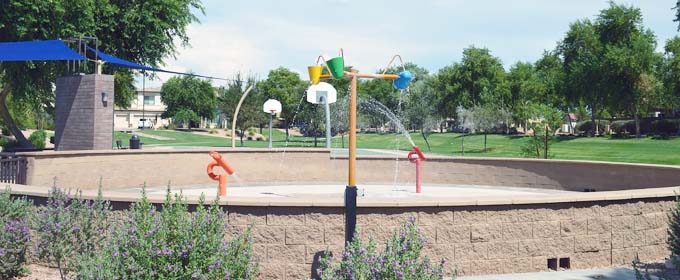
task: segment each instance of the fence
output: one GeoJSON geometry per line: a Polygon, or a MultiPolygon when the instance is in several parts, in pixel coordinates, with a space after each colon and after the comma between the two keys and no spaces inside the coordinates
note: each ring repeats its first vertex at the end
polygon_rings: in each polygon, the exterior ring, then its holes
{"type": "Polygon", "coordinates": [[[4,157],[0,158],[0,183],[26,184],[27,178],[27,159],[23,157],[13,157],[4,157]]]}

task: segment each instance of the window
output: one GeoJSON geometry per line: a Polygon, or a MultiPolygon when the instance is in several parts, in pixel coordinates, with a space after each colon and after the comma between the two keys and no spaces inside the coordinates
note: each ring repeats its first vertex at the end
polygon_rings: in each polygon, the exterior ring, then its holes
{"type": "Polygon", "coordinates": [[[144,104],[147,105],[155,105],[155,96],[144,96],[144,104]]]}

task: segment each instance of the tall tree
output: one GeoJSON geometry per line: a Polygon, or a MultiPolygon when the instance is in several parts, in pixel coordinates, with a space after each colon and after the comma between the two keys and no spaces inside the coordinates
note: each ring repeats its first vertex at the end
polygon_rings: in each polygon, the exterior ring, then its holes
{"type": "MultiPolygon", "coordinates": [[[[240,131],[239,135],[241,145],[243,145],[243,139],[246,131],[249,127],[256,126],[262,127],[265,122],[268,122],[268,118],[262,110],[262,106],[265,101],[261,90],[256,87],[254,87],[244,101],[240,108],[238,118],[236,122],[236,128],[240,131]]],[[[229,120],[229,127],[231,127],[231,122],[233,119],[236,107],[245,90],[252,85],[253,86],[257,83],[253,77],[249,77],[244,80],[241,74],[237,74],[227,85],[217,89],[218,101],[218,109],[223,117],[229,120]]],[[[236,137],[238,132],[232,131],[231,137],[236,137]]]]}
{"type": "Polygon", "coordinates": [[[662,67],[659,67],[660,71],[659,76],[663,80],[664,90],[664,97],[659,99],[665,101],[662,106],[666,108],[672,108],[680,106],[680,37],[677,36],[668,40],[664,48],[665,53],[662,67]]]}
{"type": "Polygon", "coordinates": [[[454,63],[440,69],[437,73],[430,78],[425,80],[426,85],[434,91],[434,97],[435,109],[445,118],[451,118],[456,116],[458,107],[463,105],[462,103],[460,91],[461,85],[458,81],[460,76],[461,66],[459,63],[454,63]]]}
{"type": "Polygon", "coordinates": [[[461,104],[466,107],[470,107],[487,103],[500,104],[506,103],[508,99],[509,93],[508,89],[504,83],[505,75],[505,71],[499,58],[492,56],[490,51],[486,48],[479,48],[472,46],[463,50],[463,57],[461,62],[459,74],[457,83],[460,83],[459,91],[461,104]]]}
{"type": "Polygon", "coordinates": [[[182,119],[196,122],[195,117],[210,119],[214,119],[217,107],[217,98],[215,90],[209,82],[192,76],[176,76],[169,79],[161,88],[161,101],[167,106],[165,111],[162,115],[163,118],[176,118],[178,115],[182,119]]]}
{"type": "Polygon", "coordinates": [[[300,80],[299,74],[282,67],[280,67],[269,72],[267,79],[258,82],[257,86],[262,93],[265,99],[275,99],[282,103],[282,107],[281,118],[285,120],[286,140],[287,142],[289,139],[289,128],[297,113],[300,103],[304,102],[302,99],[308,86],[308,82],[300,80]]]}
{"type": "MultiPolygon", "coordinates": [[[[156,66],[165,58],[175,54],[175,41],[184,45],[189,44],[185,26],[197,21],[192,11],[204,12],[200,0],[176,0],[157,2],[151,2],[143,0],[119,1],[80,0],[74,1],[57,0],[52,1],[5,0],[0,2],[2,13],[0,17],[0,41],[17,41],[44,40],[84,36],[99,37],[100,49],[115,56],[136,62],[156,66]]],[[[56,77],[67,74],[66,64],[62,62],[33,62],[9,62],[0,64],[0,114],[4,122],[16,137],[22,147],[30,147],[30,143],[23,136],[14,121],[14,117],[8,112],[6,104],[7,96],[12,95],[13,102],[27,102],[47,107],[50,112],[54,99],[52,88],[56,77]]],[[[105,67],[105,73],[119,72],[116,78],[127,76],[126,79],[116,79],[116,106],[128,107],[135,92],[130,90],[131,72],[110,67],[105,67]]],[[[91,72],[94,66],[90,65],[82,70],[91,72]]]]}
{"type": "Polygon", "coordinates": [[[595,28],[604,47],[603,52],[602,69],[604,90],[611,98],[611,109],[627,112],[634,117],[636,129],[636,137],[640,137],[640,119],[641,110],[649,104],[649,95],[655,93],[654,67],[661,58],[655,51],[656,47],[656,40],[653,32],[643,26],[642,14],[639,8],[611,3],[609,8],[602,10],[596,20],[595,28]]]}
{"type": "MultiPolygon", "coordinates": [[[[590,20],[584,19],[571,24],[565,38],[558,44],[558,52],[563,58],[566,85],[565,90],[565,94],[569,102],[577,104],[581,102],[587,105],[591,115],[591,120],[594,124],[598,113],[601,108],[608,99],[606,92],[602,90],[603,86],[602,75],[603,46],[600,42],[599,37],[593,24],[590,20]]],[[[593,125],[589,135],[595,136],[595,125],[593,125]]]]}

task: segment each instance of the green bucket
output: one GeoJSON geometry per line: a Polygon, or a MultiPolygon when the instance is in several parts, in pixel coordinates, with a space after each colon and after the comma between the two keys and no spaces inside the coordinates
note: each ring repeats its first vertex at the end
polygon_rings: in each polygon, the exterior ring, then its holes
{"type": "Polygon", "coordinates": [[[334,79],[342,79],[344,75],[344,61],[343,57],[336,57],[327,61],[327,64],[329,68],[334,79]]]}

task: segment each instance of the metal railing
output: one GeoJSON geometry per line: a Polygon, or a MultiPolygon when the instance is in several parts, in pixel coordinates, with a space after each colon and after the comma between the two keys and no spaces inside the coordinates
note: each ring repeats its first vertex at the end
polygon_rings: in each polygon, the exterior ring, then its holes
{"type": "Polygon", "coordinates": [[[27,178],[27,159],[24,157],[7,156],[3,156],[0,160],[0,183],[26,184],[27,178]]]}

